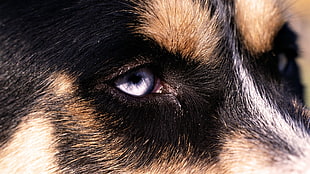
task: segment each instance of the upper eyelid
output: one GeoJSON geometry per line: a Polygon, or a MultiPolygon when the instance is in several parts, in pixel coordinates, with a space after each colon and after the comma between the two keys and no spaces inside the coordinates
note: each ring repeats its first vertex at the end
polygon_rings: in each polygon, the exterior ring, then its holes
{"type": "Polygon", "coordinates": [[[136,62],[128,63],[120,67],[116,68],[114,69],[116,70],[112,70],[112,73],[111,73],[107,76],[101,78],[100,81],[102,82],[106,82],[113,81],[122,76],[128,73],[136,70],[140,68],[147,67],[149,67],[151,63],[151,61],[138,61],[136,62]]]}
{"type": "Polygon", "coordinates": [[[150,65],[148,64],[144,64],[140,65],[134,66],[124,70],[125,71],[120,71],[118,75],[111,79],[113,81],[117,79],[125,76],[131,73],[139,70],[142,69],[146,68],[149,69],[150,65]]]}

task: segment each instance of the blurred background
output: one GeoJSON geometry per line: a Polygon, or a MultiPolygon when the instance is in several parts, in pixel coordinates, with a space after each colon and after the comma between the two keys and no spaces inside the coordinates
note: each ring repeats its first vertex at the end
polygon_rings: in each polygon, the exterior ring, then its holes
{"type": "Polygon", "coordinates": [[[298,58],[298,62],[301,67],[301,73],[303,81],[305,88],[305,92],[306,98],[305,96],[306,103],[309,108],[310,104],[310,0],[293,0],[292,4],[294,12],[291,16],[292,25],[295,29],[299,35],[299,41],[301,49],[301,55],[299,59],[298,58]]]}

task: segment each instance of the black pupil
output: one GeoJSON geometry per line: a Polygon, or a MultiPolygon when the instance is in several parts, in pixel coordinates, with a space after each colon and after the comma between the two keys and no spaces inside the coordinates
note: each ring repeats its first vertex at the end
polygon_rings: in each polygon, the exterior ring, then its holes
{"type": "Polygon", "coordinates": [[[132,74],[128,79],[128,81],[132,82],[134,84],[139,84],[137,83],[141,82],[142,78],[142,76],[138,74],[132,74]]]}

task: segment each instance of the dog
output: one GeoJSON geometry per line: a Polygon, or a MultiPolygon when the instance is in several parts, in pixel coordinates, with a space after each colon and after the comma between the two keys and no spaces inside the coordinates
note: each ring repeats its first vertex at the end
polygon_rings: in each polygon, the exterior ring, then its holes
{"type": "Polygon", "coordinates": [[[309,114],[303,103],[303,90],[296,61],[298,54],[297,36],[289,23],[290,14],[288,1],[273,0],[236,0],[232,1],[216,0],[70,0],[63,1],[53,0],[40,1],[2,0],[0,7],[0,173],[202,173],[232,174],[237,173],[309,173],[310,146],[309,127],[309,114]]]}

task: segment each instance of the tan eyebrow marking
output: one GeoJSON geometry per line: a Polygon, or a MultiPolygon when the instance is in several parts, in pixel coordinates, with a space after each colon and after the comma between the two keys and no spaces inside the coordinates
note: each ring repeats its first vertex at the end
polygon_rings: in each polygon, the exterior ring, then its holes
{"type": "Polygon", "coordinates": [[[218,27],[216,17],[211,17],[207,2],[201,5],[201,2],[189,0],[153,0],[149,2],[143,2],[138,0],[136,11],[139,15],[140,25],[135,27],[136,32],[142,34],[155,41],[164,48],[171,52],[180,54],[184,57],[202,60],[207,60],[217,47],[219,40],[218,27]]]}
{"type": "Polygon", "coordinates": [[[236,8],[236,22],[237,26],[240,31],[243,38],[243,41],[247,49],[254,53],[262,53],[271,50],[274,38],[281,27],[284,24],[287,17],[287,11],[285,8],[286,0],[261,0],[257,1],[249,0],[236,0],[235,4],[236,8]]]}

